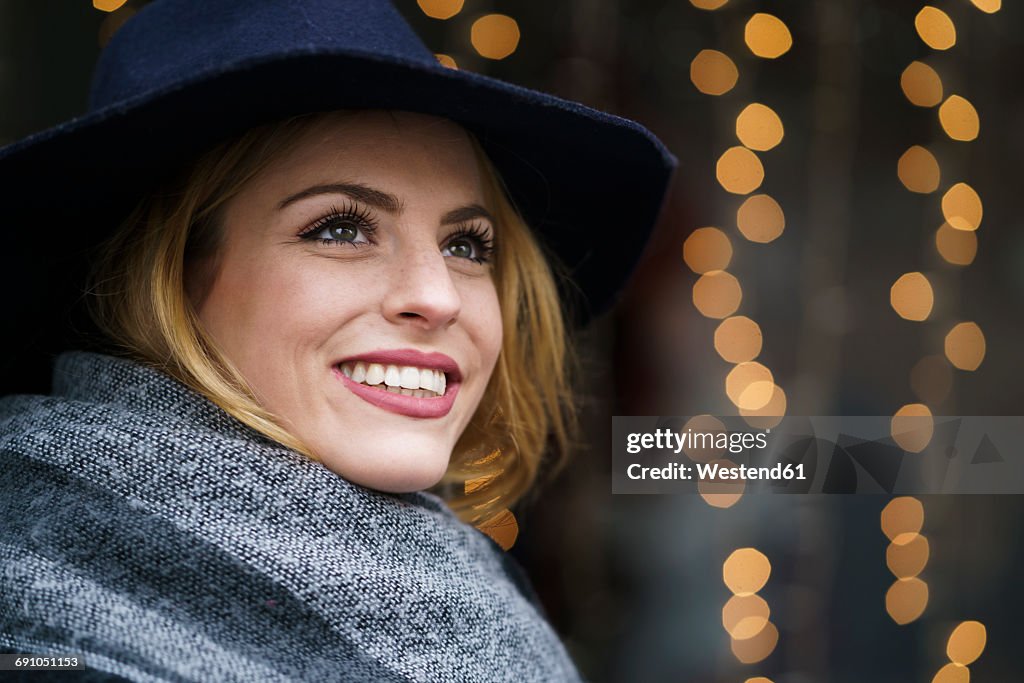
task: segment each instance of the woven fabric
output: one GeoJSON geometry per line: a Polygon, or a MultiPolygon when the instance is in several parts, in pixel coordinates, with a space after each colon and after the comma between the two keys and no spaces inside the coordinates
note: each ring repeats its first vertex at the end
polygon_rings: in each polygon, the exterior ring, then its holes
{"type": "Polygon", "coordinates": [[[424,492],[392,496],[353,485],[314,462],[258,435],[194,392],[156,370],[110,356],[73,351],[56,359],[53,396],[11,396],[0,399],[0,647],[40,654],[81,654],[90,667],[138,681],[575,681],[579,676],[556,634],[507,574],[501,550],[483,534],[458,520],[437,496],[424,492]]]}

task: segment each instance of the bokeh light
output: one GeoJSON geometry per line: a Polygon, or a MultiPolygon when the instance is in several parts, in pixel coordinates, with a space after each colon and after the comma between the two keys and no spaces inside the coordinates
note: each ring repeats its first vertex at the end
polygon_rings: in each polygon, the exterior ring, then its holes
{"type": "Polygon", "coordinates": [[[943,214],[948,224],[958,230],[972,231],[979,228],[983,217],[983,205],[980,197],[974,189],[966,183],[961,182],[954,185],[944,194],[941,203],[943,214]]]}
{"type": "Polygon", "coordinates": [[[700,277],[694,285],[692,294],[694,305],[701,314],[710,318],[723,319],[732,315],[739,307],[742,300],[742,290],[738,280],[728,272],[720,270],[707,272],[700,277]]]}
{"type": "Polygon", "coordinates": [[[733,88],[738,80],[739,72],[734,62],[725,54],[715,50],[705,49],[698,53],[691,63],[690,68],[690,78],[695,87],[702,93],[716,96],[724,94],[733,88]]]}
{"type": "Polygon", "coordinates": [[[985,647],[987,639],[986,627],[978,621],[966,621],[959,624],[949,636],[946,651],[951,662],[966,666],[979,658],[985,647]]]}
{"type": "Polygon", "coordinates": [[[777,645],[779,635],[776,627],[770,620],[757,635],[749,639],[743,640],[731,639],[731,648],[734,655],[741,663],[750,664],[762,661],[772,653],[777,645]]]}
{"type": "Polygon", "coordinates": [[[740,406],[739,412],[747,424],[757,429],[769,429],[778,425],[786,414],[787,406],[786,394],[781,387],[773,383],[771,395],[768,401],[762,407],[755,409],[750,409],[740,406]]]}
{"type": "Polygon", "coordinates": [[[695,8],[706,10],[715,10],[720,8],[727,4],[728,0],[690,0],[690,2],[695,8]]]}
{"type": "Polygon", "coordinates": [[[915,27],[920,38],[931,48],[937,50],[946,50],[954,46],[956,42],[956,29],[950,17],[943,11],[931,6],[924,6],[915,17],[915,27]]]}
{"type": "Polygon", "coordinates": [[[704,227],[696,230],[685,240],[683,247],[683,258],[688,267],[696,273],[701,274],[716,270],[723,270],[729,266],[733,252],[732,245],[727,235],[718,228],[710,227],[704,227]]]}
{"type": "Polygon", "coordinates": [[[930,548],[926,537],[916,533],[910,541],[901,545],[890,542],[886,552],[886,560],[888,568],[896,578],[911,578],[917,576],[926,567],[930,553],[930,548]]]}
{"type": "Polygon", "coordinates": [[[913,145],[899,159],[897,169],[899,179],[907,189],[913,192],[925,194],[933,192],[938,188],[940,181],[940,171],[938,163],[933,154],[923,146],[913,145]]]}
{"type": "Polygon", "coordinates": [[[746,199],[737,211],[737,226],[741,233],[750,241],[760,243],[769,243],[781,236],[785,228],[785,216],[781,207],[775,199],[766,194],[756,194],[746,199]]]}
{"type": "Polygon", "coordinates": [[[773,59],[785,54],[792,46],[792,37],[788,28],[784,22],[773,15],[765,13],[756,13],[747,22],[744,32],[744,40],[751,52],[758,57],[773,59]]]}
{"type": "Polygon", "coordinates": [[[904,70],[901,76],[901,87],[908,100],[913,104],[920,107],[934,107],[942,101],[943,93],[943,86],[940,76],[933,68],[920,61],[914,61],[904,70]]]}
{"type": "Polygon", "coordinates": [[[714,345],[716,350],[723,359],[734,364],[753,360],[758,356],[762,348],[763,338],[761,330],[756,322],[745,316],[734,316],[726,319],[718,325],[714,334],[714,345]]]}
{"type": "Polygon", "coordinates": [[[737,364],[728,374],[725,381],[726,394],[735,406],[739,407],[742,403],[741,398],[746,390],[753,384],[759,382],[773,382],[774,378],[770,370],[765,366],[755,361],[750,361],[737,364]]]}
{"type": "Polygon", "coordinates": [[[910,387],[921,401],[935,405],[942,403],[947,398],[952,387],[952,373],[950,365],[946,358],[941,355],[929,355],[918,361],[911,370],[910,377],[910,387]]]}
{"type": "Polygon", "coordinates": [[[774,683],[766,677],[758,676],[759,677],[754,677],[746,679],[743,683],[774,683]]]}
{"type": "Polygon", "coordinates": [[[478,525],[477,528],[495,541],[500,546],[505,550],[509,550],[514,544],[518,534],[518,525],[515,517],[513,513],[507,509],[504,509],[486,521],[478,525]]]}
{"type": "Polygon", "coordinates": [[[446,54],[439,53],[434,56],[443,66],[454,69],[457,69],[458,67],[457,63],[454,58],[446,54]]]}
{"type": "Polygon", "coordinates": [[[924,612],[928,603],[929,593],[927,584],[919,578],[914,577],[907,579],[897,579],[888,590],[885,597],[886,610],[889,615],[897,624],[904,625],[916,620],[924,612]]]}
{"type": "Polygon", "coordinates": [[[764,178],[764,169],[757,155],[745,147],[735,146],[725,151],[721,156],[716,165],[716,177],[724,189],[735,194],[749,194],[760,186],[764,178]]]}
{"type": "Polygon", "coordinates": [[[895,498],[887,504],[881,513],[881,530],[891,542],[908,543],[922,530],[924,518],[924,511],[921,502],[914,497],[903,496],[895,498]]]}
{"type": "Polygon", "coordinates": [[[734,595],[743,596],[751,595],[761,589],[767,582],[771,573],[771,563],[765,555],[753,547],[747,547],[734,550],[723,563],[723,580],[725,584],[734,595]]]}
{"type": "Polygon", "coordinates": [[[967,667],[953,663],[947,663],[941,668],[932,679],[932,683],[969,683],[970,679],[969,671],[967,667]]]}
{"type": "Polygon", "coordinates": [[[912,453],[919,453],[927,447],[931,440],[934,430],[934,421],[930,409],[924,404],[916,403],[902,406],[894,415],[891,420],[891,435],[894,440],[904,451],[912,453]]]}
{"type": "Polygon", "coordinates": [[[948,97],[939,109],[939,119],[943,129],[951,139],[959,141],[971,141],[977,138],[980,130],[980,122],[976,109],[967,99],[955,94],[948,97]]]}
{"type": "Polygon", "coordinates": [[[903,274],[890,288],[890,303],[895,312],[904,319],[914,321],[922,321],[927,319],[931,312],[934,304],[934,295],[930,282],[920,271],[903,274]]]}
{"type": "Polygon", "coordinates": [[[471,42],[474,48],[483,57],[494,60],[501,60],[512,54],[517,48],[520,38],[520,32],[517,22],[511,17],[501,14],[489,14],[479,18],[471,26],[471,42]]]}
{"type": "Polygon", "coordinates": [[[123,6],[128,0],[93,0],[93,8],[106,12],[114,12],[123,6]]]}
{"type": "Polygon", "coordinates": [[[972,4],[983,12],[991,14],[997,12],[1001,9],[1001,0],[971,0],[972,4]]]}
{"type": "Polygon", "coordinates": [[[986,351],[986,342],[983,332],[975,322],[963,322],[954,326],[946,336],[944,342],[945,355],[953,366],[959,369],[967,371],[975,371],[983,361],[986,351]]]}
{"type": "MultiPolygon", "coordinates": [[[[706,414],[691,416],[681,432],[691,431],[704,433],[722,433],[727,431],[723,422],[716,417],[706,414]]],[[[719,458],[725,453],[725,449],[716,447],[709,439],[707,445],[696,446],[687,441],[683,448],[683,452],[692,460],[696,462],[710,462],[719,458]]]]}
{"type": "MultiPolygon", "coordinates": [[[[712,507],[723,509],[733,506],[741,499],[745,488],[745,481],[741,479],[726,480],[722,479],[699,479],[698,484],[698,492],[705,502],[712,507]]],[[[721,468],[736,468],[736,463],[727,459],[712,460],[712,464],[716,464],[721,468]]]]}
{"type": "Polygon", "coordinates": [[[752,103],[743,109],[736,119],[736,135],[743,145],[753,150],[764,151],[770,150],[779,144],[784,136],[784,128],[781,120],[774,110],[760,103],[752,103]]]}
{"type": "Polygon", "coordinates": [[[945,261],[954,265],[966,266],[973,262],[977,253],[978,242],[975,232],[954,229],[949,224],[944,222],[936,232],[935,239],[936,249],[945,261]]]}
{"type": "Polygon", "coordinates": [[[770,614],[770,609],[766,601],[758,595],[751,594],[742,596],[734,595],[727,601],[722,611],[722,623],[727,633],[736,640],[744,640],[755,636],[767,625],[770,614]]]}
{"type": "Polygon", "coordinates": [[[459,13],[462,9],[464,4],[464,0],[417,0],[418,5],[425,15],[432,18],[444,20],[452,17],[459,13]]]}

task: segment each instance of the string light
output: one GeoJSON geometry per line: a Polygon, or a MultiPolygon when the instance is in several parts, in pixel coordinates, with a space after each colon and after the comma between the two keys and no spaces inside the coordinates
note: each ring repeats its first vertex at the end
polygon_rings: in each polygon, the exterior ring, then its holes
{"type": "Polygon", "coordinates": [[[426,16],[437,19],[444,20],[450,19],[459,13],[462,9],[464,4],[464,0],[417,0],[417,4],[426,16]]]}
{"type": "Polygon", "coordinates": [[[688,267],[696,273],[701,274],[716,270],[723,270],[727,268],[731,260],[733,252],[730,240],[726,234],[717,228],[710,227],[696,229],[685,241],[683,247],[683,257],[688,267]]]}
{"type": "Polygon", "coordinates": [[[939,107],[939,117],[942,128],[951,139],[959,141],[972,141],[978,137],[980,128],[979,117],[974,107],[967,99],[955,94],[947,98],[945,102],[939,107]]]}
{"type": "Polygon", "coordinates": [[[708,272],[702,275],[694,285],[692,294],[694,305],[701,314],[710,318],[721,319],[731,316],[738,309],[742,299],[742,290],[738,280],[731,274],[722,270],[708,272]]]}
{"type": "Polygon", "coordinates": [[[727,4],[728,0],[690,0],[690,2],[695,8],[706,10],[717,10],[727,4]]]}
{"type": "Polygon", "coordinates": [[[720,184],[726,191],[736,194],[748,194],[760,187],[764,178],[764,169],[758,157],[746,147],[734,146],[725,151],[719,159],[716,165],[716,176],[720,184]]]}
{"type": "Polygon", "coordinates": [[[948,223],[943,223],[936,232],[935,239],[936,249],[945,261],[954,265],[965,266],[971,264],[976,256],[978,243],[975,231],[954,230],[948,223]]]}
{"type": "Polygon", "coordinates": [[[781,120],[774,110],[767,106],[759,103],[752,103],[743,109],[737,117],[735,129],[738,139],[749,149],[760,151],[767,151],[778,145],[784,137],[784,128],[781,120]]]}
{"type": "Polygon", "coordinates": [[[747,22],[744,32],[744,41],[753,54],[759,57],[770,59],[777,58],[789,51],[793,43],[789,29],[783,21],[773,15],[765,13],[756,13],[747,22]]]}
{"type": "Polygon", "coordinates": [[[448,55],[439,53],[435,54],[435,58],[444,66],[453,69],[459,69],[455,59],[448,55]]]}
{"type": "Polygon", "coordinates": [[[506,58],[517,49],[520,38],[520,31],[517,22],[511,17],[501,14],[488,14],[477,19],[471,26],[471,43],[476,51],[482,56],[488,59],[499,60],[506,58]]]}
{"type": "Polygon", "coordinates": [[[907,99],[913,104],[920,107],[934,107],[942,101],[943,95],[943,84],[938,74],[933,68],[922,62],[914,61],[904,71],[901,76],[901,87],[907,99]]]}
{"type": "Polygon", "coordinates": [[[725,54],[717,50],[705,49],[698,53],[691,63],[690,68],[690,78],[695,87],[702,93],[715,96],[719,96],[731,90],[737,84],[739,73],[734,61],[725,54]]]}
{"type": "Polygon", "coordinates": [[[93,0],[93,7],[98,10],[106,12],[113,12],[119,9],[126,4],[127,0],[93,0]]]}
{"type": "Polygon", "coordinates": [[[940,51],[947,50],[956,44],[956,31],[955,26],[949,16],[943,11],[931,6],[924,6],[915,17],[915,27],[919,36],[923,42],[931,48],[940,51]]]}
{"type": "Polygon", "coordinates": [[[891,419],[890,430],[893,440],[905,451],[911,453],[918,453],[924,450],[930,442],[934,432],[934,421],[930,409],[924,404],[916,403],[902,406],[891,419]]]}
{"type": "Polygon", "coordinates": [[[781,207],[775,199],[766,194],[753,195],[746,199],[737,211],[737,226],[743,236],[752,242],[763,243],[769,243],[780,237],[785,228],[785,216],[781,207]]]}
{"type": "Polygon", "coordinates": [[[932,310],[934,302],[934,295],[930,282],[920,271],[903,274],[892,286],[890,292],[890,300],[892,308],[902,318],[912,321],[922,321],[927,319],[932,310]]]}
{"type": "Polygon", "coordinates": [[[763,336],[760,328],[757,323],[745,316],[733,316],[723,320],[716,329],[714,336],[714,345],[716,350],[722,358],[728,362],[736,364],[754,360],[760,353],[763,341],[763,336]]]}
{"type": "MultiPolygon", "coordinates": [[[[726,394],[736,407],[743,405],[741,399],[745,391],[756,383],[773,383],[773,376],[770,370],[762,364],[755,361],[749,361],[736,364],[726,377],[725,384],[726,394]]],[[[770,394],[765,398],[765,402],[770,398],[770,394]]],[[[759,391],[759,398],[763,392],[759,391]]]]}
{"type": "Polygon", "coordinates": [[[946,356],[954,367],[967,371],[975,371],[983,361],[986,351],[986,343],[984,335],[979,326],[973,322],[963,322],[954,326],[946,336],[944,342],[944,350],[946,356]]]}
{"type": "Polygon", "coordinates": [[[909,191],[925,194],[932,193],[939,187],[941,174],[938,163],[933,154],[922,146],[914,145],[907,150],[899,159],[897,169],[899,179],[909,191]]]}

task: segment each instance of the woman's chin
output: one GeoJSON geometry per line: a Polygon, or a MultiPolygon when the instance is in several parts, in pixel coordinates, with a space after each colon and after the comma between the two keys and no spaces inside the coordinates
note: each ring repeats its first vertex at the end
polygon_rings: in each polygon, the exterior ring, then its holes
{"type": "Polygon", "coordinates": [[[349,481],[364,487],[391,493],[405,493],[425,490],[437,484],[445,474],[451,456],[451,448],[425,448],[421,445],[402,448],[383,448],[379,445],[374,448],[364,448],[354,451],[349,447],[343,450],[318,450],[319,459],[326,468],[349,481]]]}

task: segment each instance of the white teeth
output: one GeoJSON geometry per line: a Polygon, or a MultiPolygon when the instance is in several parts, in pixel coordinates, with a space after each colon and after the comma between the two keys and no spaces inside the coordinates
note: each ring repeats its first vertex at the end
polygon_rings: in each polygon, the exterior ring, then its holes
{"type": "Polygon", "coordinates": [[[420,386],[420,371],[414,367],[403,367],[401,370],[401,380],[400,385],[405,389],[418,389],[420,386]]]}
{"type": "Polygon", "coordinates": [[[379,364],[370,364],[368,367],[366,372],[365,383],[369,385],[378,385],[384,381],[385,374],[384,367],[379,364]]]}
{"type": "Polygon", "coordinates": [[[381,388],[385,388],[393,393],[424,398],[435,398],[446,393],[446,377],[443,371],[411,366],[385,365],[376,363],[350,362],[340,365],[341,372],[347,377],[358,383],[373,386],[384,384],[381,388]]]}
{"type": "Polygon", "coordinates": [[[366,379],[367,372],[365,364],[361,362],[358,362],[352,371],[350,376],[353,381],[361,383],[366,379]]]}

